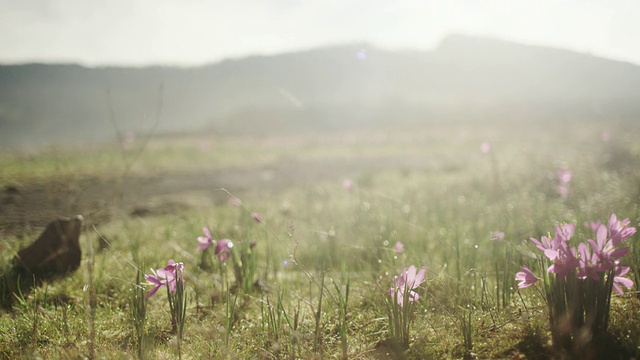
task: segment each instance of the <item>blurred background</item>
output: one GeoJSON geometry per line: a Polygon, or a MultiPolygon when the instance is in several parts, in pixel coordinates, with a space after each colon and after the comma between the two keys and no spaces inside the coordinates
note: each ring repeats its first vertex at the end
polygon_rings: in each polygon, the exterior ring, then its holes
{"type": "Polygon", "coordinates": [[[112,1],[0,0],[0,148],[38,148],[44,145],[67,145],[115,141],[126,142],[142,136],[198,132],[212,136],[243,135],[259,136],[344,133],[365,130],[385,132],[429,127],[439,124],[530,123],[543,124],[569,121],[619,123],[634,122],[640,114],[640,25],[633,15],[640,12],[640,4],[632,1],[506,1],[366,1],[164,1],[112,1]]]}

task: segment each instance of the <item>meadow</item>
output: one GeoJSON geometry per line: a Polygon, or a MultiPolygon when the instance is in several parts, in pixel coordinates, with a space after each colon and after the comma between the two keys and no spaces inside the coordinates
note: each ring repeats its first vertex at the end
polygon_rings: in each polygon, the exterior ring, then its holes
{"type": "MultiPolygon", "coordinates": [[[[598,268],[599,282],[607,279],[607,324],[602,334],[570,333],[569,345],[558,343],[562,318],[551,327],[554,275],[546,272],[549,261],[529,238],[553,237],[556,225],[576,224],[571,246],[597,237],[597,231],[583,224],[598,221],[606,225],[613,212],[630,227],[640,226],[640,125],[632,123],[574,121],[521,123],[506,122],[436,123],[413,128],[290,136],[224,136],[213,134],[158,136],[139,135],[130,143],[0,152],[0,188],[17,188],[23,200],[37,193],[40,201],[19,210],[4,202],[0,247],[5,273],[18,250],[37,238],[44,220],[81,213],[85,219],[82,267],[71,276],[39,287],[26,296],[16,296],[13,306],[0,314],[0,358],[16,358],[283,359],[351,358],[356,359],[590,358],[627,359],[640,357],[640,297],[635,284],[620,295],[611,289],[615,283],[611,270],[598,268]],[[531,286],[519,289],[516,276],[524,265],[540,278],[531,286]],[[61,193],[75,195],[73,204],[54,199],[61,193]],[[141,207],[149,209],[143,216],[133,210],[141,207]]],[[[627,278],[639,283],[640,247],[636,233],[621,242],[629,249],[615,266],[629,266],[627,278]]],[[[587,262],[587,256],[576,251],[577,261],[587,262]]]]}

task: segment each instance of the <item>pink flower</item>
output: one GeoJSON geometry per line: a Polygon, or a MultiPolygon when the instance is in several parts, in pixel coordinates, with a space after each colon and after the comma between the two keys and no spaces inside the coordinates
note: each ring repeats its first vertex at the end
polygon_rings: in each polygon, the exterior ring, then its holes
{"type": "Polygon", "coordinates": [[[219,258],[221,262],[226,262],[231,256],[231,248],[233,247],[233,243],[228,239],[222,239],[217,242],[215,249],[215,255],[219,255],[219,258]]]}
{"type": "Polygon", "coordinates": [[[557,170],[557,177],[560,183],[561,184],[565,185],[570,183],[572,179],[572,172],[568,169],[564,168],[557,170]]]}
{"type": "Polygon", "coordinates": [[[489,143],[485,142],[483,142],[480,148],[482,153],[484,154],[488,154],[490,150],[491,147],[489,143]]]}
{"type": "Polygon", "coordinates": [[[553,250],[555,251],[556,246],[555,248],[553,241],[549,238],[545,236],[542,236],[539,242],[536,238],[530,238],[530,241],[532,241],[538,249],[544,253],[545,253],[545,255],[549,257],[550,256],[546,254],[548,250],[553,250]]]}
{"type": "Polygon", "coordinates": [[[165,285],[166,285],[166,279],[161,280],[157,273],[156,274],[155,270],[151,269],[152,273],[153,274],[145,274],[144,276],[147,281],[152,285],[155,287],[151,289],[146,296],[148,298],[152,296],[157,292],[159,288],[165,285]]]}
{"type": "Polygon", "coordinates": [[[604,142],[608,142],[611,138],[611,134],[610,133],[605,131],[605,132],[602,133],[601,137],[604,142]]]}
{"type": "Polygon", "coordinates": [[[196,250],[198,251],[207,249],[210,246],[214,243],[214,240],[213,240],[209,230],[207,227],[203,227],[203,231],[205,235],[206,236],[200,236],[196,239],[201,245],[198,246],[196,250]]]}
{"type": "Polygon", "coordinates": [[[555,228],[555,232],[554,241],[561,242],[559,241],[569,242],[573,236],[575,231],[575,224],[563,224],[560,226],[556,226],[555,228]]]}
{"type": "Polygon", "coordinates": [[[625,255],[630,250],[627,248],[617,248],[614,244],[613,239],[609,237],[609,234],[606,227],[602,224],[597,228],[596,235],[596,240],[590,239],[587,240],[593,251],[603,262],[601,267],[601,271],[611,269],[615,261],[625,255]]]}
{"type": "Polygon", "coordinates": [[[253,220],[257,222],[258,223],[262,223],[262,220],[261,216],[257,213],[253,213],[251,216],[253,220]]]}
{"type": "Polygon", "coordinates": [[[353,182],[349,179],[345,179],[342,184],[343,188],[346,190],[351,190],[353,187],[353,182]]]}
{"type": "Polygon", "coordinates": [[[598,272],[602,271],[602,265],[603,265],[600,261],[600,259],[595,251],[592,253],[586,243],[580,243],[578,246],[578,252],[580,256],[579,261],[579,267],[578,271],[576,275],[578,279],[585,279],[588,277],[594,280],[598,281],[600,278],[598,272]]]}
{"type": "Polygon", "coordinates": [[[579,265],[579,261],[577,257],[575,248],[569,248],[566,242],[561,242],[556,249],[549,250],[545,251],[545,255],[554,263],[548,267],[547,272],[550,273],[556,273],[558,280],[562,280],[567,275],[574,271],[579,265]]]}
{"type": "Polygon", "coordinates": [[[390,290],[391,297],[397,300],[397,304],[403,308],[405,294],[408,295],[408,301],[411,302],[417,301],[420,297],[414,290],[425,281],[425,275],[426,269],[422,268],[418,273],[415,266],[411,265],[408,269],[404,266],[400,277],[394,277],[393,286],[390,290]]]}
{"type": "Polygon", "coordinates": [[[608,225],[608,229],[611,240],[613,246],[617,246],[621,241],[634,235],[636,231],[636,227],[629,227],[629,217],[621,221],[617,219],[616,215],[612,213],[609,220],[608,225]]]}
{"type": "Polygon", "coordinates": [[[563,225],[555,227],[555,234],[552,240],[545,236],[541,237],[540,241],[534,238],[529,239],[535,244],[537,248],[545,254],[550,260],[554,260],[558,255],[558,249],[564,246],[568,248],[566,245],[571,239],[574,233],[575,229],[575,224],[563,224],[563,225]]]}
{"type": "Polygon", "coordinates": [[[157,274],[166,278],[170,292],[176,292],[176,277],[184,283],[185,280],[182,277],[182,273],[184,269],[184,264],[181,262],[175,263],[173,259],[169,259],[167,266],[162,269],[157,269],[157,274]]]}
{"type": "Polygon", "coordinates": [[[518,283],[518,288],[521,289],[528,287],[536,283],[539,279],[530,269],[525,266],[521,266],[521,270],[524,270],[521,272],[516,273],[516,280],[520,281],[519,285],[518,283]]]}
{"type": "Polygon", "coordinates": [[[395,243],[394,249],[396,253],[402,253],[404,250],[404,245],[399,241],[395,243]]]}
{"type": "Polygon", "coordinates": [[[569,196],[569,185],[572,178],[572,174],[570,170],[562,168],[558,170],[556,174],[559,181],[559,184],[556,190],[561,197],[565,199],[569,196]]]}
{"type": "Polygon", "coordinates": [[[504,232],[496,231],[490,233],[490,238],[493,240],[503,240],[505,235],[504,232]]]}
{"type": "Polygon", "coordinates": [[[633,281],[624,276],[629,272],[630,268],[628,267],[620,267],[616,262],[616,267],[614,279],[613,284],[613,289],[620,295],[624,294],[620,285],[625,287],[630,288],[634,285],[633,281]]]}
{"type": "Polygon", "coordinates": [[[588,222],[586,222],[585,221],[584,226],[592,230],[594,233],[597,232],[598,228],[602,223],[603,222],[597,221],[594,222],[592,221],[588,222]]]}
{"type": "Polygon", "coordinates": [[[598,225],[596,229],[596,239],[587,239],[593,251],[598,257],[603,262],[600,267],[600,272],[611,269],[616,261],[628,253],[629,249],[626,247],[619,247],[622,241],[634,235],[636,231],[635,227],[630,227],[628,218],[621,221],[618,220],[616,214],[611,214],[607,227],[600,223],[591,223],[591,227],[598,225]]]}
{"type": "Polygon", "coordinates": [[[168,286],[170,292],[175,292],[177,287],[176,282],[176,278],[184,283],[185,281],[182,277],[182,273],[184,269],[184,265],[182,262],[176,263],[171,259],[165,267],[157,270],[151,269],[152,274],[145,274],[144,276],[146,280],[154,286],[154,288],[150,290],[146,297],[148,298],[154,295],[161,286],[168,286]]]}

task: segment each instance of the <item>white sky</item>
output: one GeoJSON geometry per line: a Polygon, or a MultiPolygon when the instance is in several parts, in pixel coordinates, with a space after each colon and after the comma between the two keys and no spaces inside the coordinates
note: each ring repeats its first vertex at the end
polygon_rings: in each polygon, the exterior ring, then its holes
{"type": "Polygon", "coordinates": [[[631,0],[327,0],[14,0],[0,0],[0,63],[9,63],[35,61],[56,62],[75,62],[87,65],[119,64],[124,65],[166,64],[195,65],[255,54],[270,54],[320,46],[364,41],[387,48],[432,49],[446,34],[455,33],[489,36],[530,44],[548,45],[640,64],[640,1],[631,0]]]}

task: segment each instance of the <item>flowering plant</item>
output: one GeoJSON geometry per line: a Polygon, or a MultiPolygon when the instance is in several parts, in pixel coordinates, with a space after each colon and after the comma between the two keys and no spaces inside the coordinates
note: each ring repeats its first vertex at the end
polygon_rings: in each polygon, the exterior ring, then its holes
{"type": "Polygon", "coordinates": [[[184,280],[181,275],[184,268],[183,263],[176,263],[171,259],[165,267],[157,270],[151,269],[152,274],[145,274],[144,277],[154,288],[150,290],[146,296],[148,298],[154,295],[160,287],[167,286],[169,293],[174,293],[177,288],[177,283],[176,279],[184,284],[184,280]]]}
{"type": "Polygon", "coordinates": [[[594,336],[599,336],[607,331],[612,290],[619,294],[623,293],[622,287],[632,287],[634,282],[624,276],[629,272],[629,267],[621,266],[621,258],[630,251],[622,242],[636,233],[636,228],[629,226],[629,219],[620,220],[612,213],[607,225],[597,222],[584,223],[589,228],[595,232],[595,239],[590,238],[574,247],[569,246],[575,232],[575,224],[556,225],[554,237],[543,236],[539,239],[531,238],[532,243],[544,254],[540,261],[548,267],[542,277],[538,277],[526,266],[521,267],[522,271],[516,274],[516,280],[520,281],[517,287],[521,289],[533,285],[542,279],[549,312],[549,317],[554,343],[563,349],[580,348],[594,336]]]}
{"type": "Polygon", "coordinates": [[[400,276],[395,276],[392,282],[392,286],[389,290],[391,301],[387,301],[387,305],[389,316],[389,325],[391,338],[406,348],[409,344],[409,326],[412,319],[413,303],[421,298],[415,290],[425,281],[425,267],[418,271],[415,266],[411,265],[408,269],[404,265],[400,276]]]}
{"type": "MultiPolygon", "coordinates": [[[[204,227],[203,230],[205,236],[200,236],[196,239],[200,244],[196,250],[206,252],[209,247],[215,244],[215,248],[214,253],[218,258],[220,262],[220,270],[223,281],[223,286],[227,286],[226,281],[226,263],[231,259],[236,282],[240,286],[247,292],[251,292],[253,288],[253,281],[257,268],[257,254],[255,249],[256,241],[244,242],[240,241],[237,244],[228,239],[222,239],[217,241],[213,240],[208,228],[204,227]]],[[[251,216],[257,223],[262,223],[262,219],[256,212],[251,216]]],[[[205,253],[203,253],[203,259],[202,264],[204,264],[204,257],[205,253]]]]}
{"type": "Polygon", "coordinates": [[[177,334],[178,338],[178,351],[180,355],[180,350],[186,313],[186,295],[184,289],[184,283],[185,281],[183,276],[184,266],[182,262],[177,263],[171,259],[165,267],[157,270],[151,269],[152,274],[145,274],[145,279],[155,287],[147,293],[147,298],[152,296],[163,286],[167,286],[167,297],[169,304],[171,317],[172,333],[177,334]]]}

